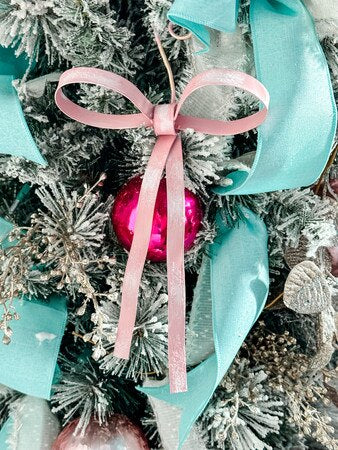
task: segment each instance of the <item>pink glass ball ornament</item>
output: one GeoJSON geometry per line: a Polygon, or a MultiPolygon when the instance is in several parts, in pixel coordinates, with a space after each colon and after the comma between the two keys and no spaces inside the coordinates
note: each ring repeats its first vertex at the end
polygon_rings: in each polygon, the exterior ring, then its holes
{"type": "Polygon", "coordinates": [[[338,277],[338,246],[334,247],[332,247],[328,248],[331,258],[331,262],[332,266],[331,273],[333,276],[338,277]]]}
{"type": "MultiPolygon", "coordinates": [[[[138,176],[133,178],[124,185],[117,195],[111,213],[111,219],[114,230],[121,245],[128,250],[130,249],[134,233],[135,222],[138,202],[142,181],[141,177],[138,176]]],[[[147,259],[157,262],[166,260],[167,245],[167,197],[166,180],[163,178],[160,183],[156,201],[151,234],[148,250],[147,259]]],[[[193,246],[196,236],[202,225],[203,213],[201,202],[197,196],[187,189],[185,189],[185,236],[184,247],[186,252],[193,246]]]]}
{"type": "Polygon", "coordinates": [[[109,419],[107,424],[100,426],[99,422],[92,417],[83,437],[73,434],[80,419],[76,419],[69,423],[61,432],[53,445],[52,450],[120,450],[124,449],[133,450],[150,450],[147,441],[141,429],[130,421],[127,417],[119,414],[114,414],[109,419]]]}
{"type": "Polygon", "coordinates": [[[336,195],[338,195],[338,178],[333,179],[329,180],[329,183],[331,188],[336,195]]]}

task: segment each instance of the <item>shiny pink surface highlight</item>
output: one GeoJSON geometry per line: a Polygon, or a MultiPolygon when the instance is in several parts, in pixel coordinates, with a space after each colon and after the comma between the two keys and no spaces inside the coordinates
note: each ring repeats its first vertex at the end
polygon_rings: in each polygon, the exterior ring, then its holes
{"type": "MultiPolygon", "coordinates": [[[[142,182],[141,177],[134,177],[122,187],[117,196],[114,203],[111,214],[112,225],[119,241],[123,247],[129,250],[133,239],[138,200],[142,182]]],[[[160,183],[156,201],[151,234],[148,250],[147,258],[152,261],[157,262],[166,261],[167,243],[167,197],[166,180],[163,178],[160,183]]],[[[197,196],[187,189],[185,189],[185,236],[184,247],[186,252],[193,246],[196,236],[202,225],[203,212],[200,200],[197,196]]]]}

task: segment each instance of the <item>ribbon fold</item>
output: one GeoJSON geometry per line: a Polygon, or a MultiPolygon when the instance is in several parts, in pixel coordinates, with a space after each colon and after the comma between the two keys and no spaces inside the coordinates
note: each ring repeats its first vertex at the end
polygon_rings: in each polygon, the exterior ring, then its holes
{"type": "Polygon", "coordinates": [[[8,154],[14,156],[22,157],[26,159],[45,166],[46,162],[44,158],[41,154],[31,134],[24,116],[18,96],[12,84],[13,79],[22,77],[26,72],[28,65],[28,61],[24,56],[16,57],[13,48],[8,48],[0,47],[0,102],[1,106],[0,111],[0,154],[8,154]]]}
{"type": "Polygon", "coordinates": [[[166,173],[168,213],[167,242],[167,252],[169,324],[168,341],[170,390],[174,393],[186,391],[185,330],[185,289],[184,266],[184,179],[181,138],[179,132],[188,128],[203,133],[217,135],[234,135],[253,129],[262,123],[266,117],[269,100],[269,94],[263,85],[251,76],[241,72],[224,69],[214,69],[199,74],[188,83],[179,101],[174,103],[161,105],[152,105],[133,83],[120,76],[100,69],[82,67],[70,69],[62,74],[55,95],[56,104],[68,116],[82,123],[100,128],[115,129],[135,128],[141,126],[153,128],[157,139],[145,172],[140,193],[133,240],[126,268],[122,289],[121,309],[114,355],[121,358],[128,359],[136,316],[139,287],[148,250],[155,204],[159,185],[164,169],[166,173]],[[187,98],[196,90],[209,85],[234,87],[245,90],[254,95],[263,103],[264,107],[250,116],[228,122],[184,115],[180,114],[181,107],[187,98]],[[121,115],[111,115],[87,110],[74,103],[63,94],[62,87],[75,83],[83,83],[96,84],[124,95],[139,109],[141,113],[121,115]]]}
{"type": "Polygon", "coordinates": [[[210,36],[206,26],[222,32],[232,32],[236,30],[239,2],[239,0],[180,0],[173,3],[168,13],[168,19],[173,22],[187,29],[195,34],[204,46],[203,52],[208,51],[210,44],[210,36]]]}

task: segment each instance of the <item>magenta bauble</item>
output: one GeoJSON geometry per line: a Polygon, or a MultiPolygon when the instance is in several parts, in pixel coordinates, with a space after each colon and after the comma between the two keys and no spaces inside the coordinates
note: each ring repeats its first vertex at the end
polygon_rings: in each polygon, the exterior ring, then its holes
{"type": "MultiPolygon", "coordinates": [[[[141,177],[134,177],[127,183],[122,188],[117,195],[111,213],[111,218],[113,227],[118,239],[122,246],[129,250],[132,242],[134,231],[137,207],[142,181],[141,177]]],[[[167,242],[167,201],[166,180],[162,179],[160,184],[155,206],[150,242],[149,244],[147,258],[152,261],[164,261],[166,258],[167,242]]],[[[187,252],[193,245],[197,234],[201,228],[203,212],[200,200],[197,196],[187,189],[185,189],[185,238],[184,247],[187,252]]]]}
{"type": "Polygon", "coordinates": [[[328,248],[331,258],[331,265],[332,267],[331,272],[333,276],[338,277],[338,246],[334,247],[332,247],[328,248]]]}
{"type": "Polygon", "coordinates": [[[333,179],[329,180],[329,183],[331,188],[336,195],[338,195],[338,178],[333,179]]]}
{"type": "Polygon", "coordinates": [[[61,432],[53,445],[52,450],[119,450],[123,449],[134,450],[150,450],[146,439],[140,428],[134,424],[125,416],[118,414],[113,414],[105,425],[100,425],[96,419],[92,418],[87,428],[83,437],[73,434],[80,419],[76,419],[69,423],[61,432]]]}

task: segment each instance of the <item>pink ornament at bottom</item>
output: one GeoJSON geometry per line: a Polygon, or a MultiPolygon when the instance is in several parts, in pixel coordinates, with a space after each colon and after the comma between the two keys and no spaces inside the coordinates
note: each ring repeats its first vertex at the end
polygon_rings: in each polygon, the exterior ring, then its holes
{"type": "Polygon", "coordinates": [[[331,266],[332,264],[331,274],[336,277],[338,277],[338,246],[334,247],[332,247],[328,248],[331,258],[331,266]]]}
{"type": "Polygon", "coordinates": [[[61,432],[53,445],[52,450],[149,450],[149,446],[143,433],[139,427],[134,424],[125,416],[118,414],[114,414],[109,419],[107,424],[100,426],[99,422],[92,417],[83,437],[77,436],[73,434],[80,419],[76,419],[69,423],[61,432]]]}
{"type": "MultiPolygon", "coordinates": [[[[142,182],[141,177],[134,177],[124,185],[117,195],[111,213],[111,219],[113,227],[118,239],[122,246],[129,250],[133,239],[138,201],[142,182]]],[[[147,258],[152,261],[165,261],[167,249],[167,199],[166,180],[163,178],[160,183],[156,201],[151,234],[148,250],[147,258]]],[[[196,236],[202,225],[203,213],[201,203],[197,196],[187,189],[185,189],[185,236],[184,247],[186,252],[193,246],[196,236]]]]}
{"type": "Polygon", "coordinates": [[[336,195],[338,195],[338,178],[333,179],[329,180],[329,183],[331,188],[336,195]]]}

